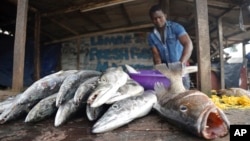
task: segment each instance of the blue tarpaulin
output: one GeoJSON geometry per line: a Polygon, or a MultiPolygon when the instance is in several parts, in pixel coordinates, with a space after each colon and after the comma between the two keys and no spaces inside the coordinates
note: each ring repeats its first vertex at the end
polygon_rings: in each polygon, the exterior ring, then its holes
{"type": "MultiPolygon", "coordinates": [[[[2,86],[11,87],[12,83],[13,63],[14,42],[14,38],[10,36],[2,35],[0,35],[0,85],[2,86]]],[[[54,45],[41,46],[40,48],[41,56],[40,61],[41,59],[41,72],[40,76],[43,77],[56,71],[57,65],[59,60],[59,56],[61,52],[61,45],[59,44],[52,44],[54,45]]],[[[33,41],[27,41],[25,52],[24,73],[24,86],[28,86],[32,84],[34,82],[33,78],[34,70],[34,46],[33,41]]]]}
{"type": "MultiPolygon", "coordinates": [[[[243,65],[242,63],[225,63],[224,66],[224,70],[225,84],[225,88],[239,87],[239,83],[241,70],[243,65]]],[[[217,68],[215,69],[219,71],[216,71],[216,73],[217,77],[220,78],[220,65],[219,63],[217,64],[212,64],[212,67],[215,68],[217,68]]]]}

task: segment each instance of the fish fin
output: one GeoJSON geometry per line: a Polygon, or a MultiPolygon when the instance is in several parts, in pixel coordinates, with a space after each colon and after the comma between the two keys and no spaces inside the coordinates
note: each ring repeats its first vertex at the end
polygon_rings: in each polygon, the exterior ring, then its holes
{"type": "Polygon", "coordinates": [[[169,63],[167,67],[166,64],[159,64],[155,65],[155,68],[159,71],[166,77],[169,79],[170,79],[171,83],[173,83],[172,81],[176,80],[177,78],[181,79],[184,74],[184,66],[183,64],[179,62],[174,62],[176,63],[169,63]]]}
{"type": "Polygon", "coordinates": [[[164,76],[169,77],[171,74],[171,70],[165,65],[167,64],[158,64],[154,66],[156,70],[157,70],[163,74],[164,76]]]}
{"type": "Polygon", "coordinates": [[[166,94],[167,90],[164,85],[164,84],[160,82],[156,82],[154,85],[154,89],[156,93],[157,98],[160,99],[160,97],[161,97],[166,94]]]}
{"type": "Polygon", "coordinates": [[[128,72],[131,73],[140,73],[138,71],[131,66],[126,64],[125,65],[125,66],[128,72]]]}
{"type": "Polygon", "coordinates": [[[168,66],[171,71],[179,74],[184,74],[185,66],[185,65],[180,62],[175,62],[173,63],[168,63],[168,66]]]}
{"type": "Polygon", "coordinates": [[[157,110],[155,111],[160,111],[161,107],[161,105],[157,102],[153,105],[153,109],[157,110]]]}

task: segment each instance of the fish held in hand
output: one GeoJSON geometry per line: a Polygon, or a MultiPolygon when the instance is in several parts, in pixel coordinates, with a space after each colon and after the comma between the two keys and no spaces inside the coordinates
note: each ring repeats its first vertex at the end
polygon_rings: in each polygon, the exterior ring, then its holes
{"type": "Polygon", "coordinates": [[[169,121],[174,124],[181,128],[198,136],[207,139],[213,139],[224,136],[228,134],[230,125],[229,121],[223,111],[217,107],[207,95],[199,91],[195,90],[190,90],[175,94],[169,93],[164,93],[164,88],[163,84],[155,84],[155,90],[157,94],[158,103],[154,107],[159,113],[169,121]]]}

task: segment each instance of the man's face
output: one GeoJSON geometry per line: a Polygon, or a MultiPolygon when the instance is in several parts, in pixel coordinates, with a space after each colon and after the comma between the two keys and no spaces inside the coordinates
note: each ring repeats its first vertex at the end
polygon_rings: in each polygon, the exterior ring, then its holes
{"type": "Polygon", "coordinates": [[[157,28],[161,28],[165,26],[166,20],[166,15],[160,10],[155,12],[151,15],[151,19],[154,24],[157,28]]]}

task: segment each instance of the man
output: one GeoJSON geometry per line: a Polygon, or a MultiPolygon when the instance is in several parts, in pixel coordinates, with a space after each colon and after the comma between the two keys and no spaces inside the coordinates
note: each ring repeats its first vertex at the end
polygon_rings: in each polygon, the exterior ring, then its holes
{"type": "MultiPolygon", "coordinates": [[[[154,30],[149,34],[148,41],[150,47],[152,51],[154,64],[156,65],[157,64],[166,63],[180,62],[186,65],[192,53],[193,47],[192,42],[189,36],[182,25],[172,21],[167,21],[167,16],[162,10],[160,5],[153,5],[149,11],[149,15],[152,21],[155,26],[154,30]]],[[[183,82],[186,89],[190,89],[190,80],[188,75],[183,78],[183,82]]]]}

